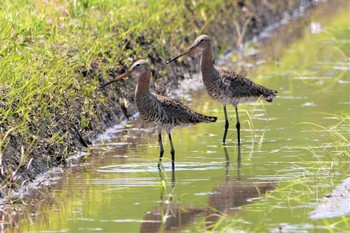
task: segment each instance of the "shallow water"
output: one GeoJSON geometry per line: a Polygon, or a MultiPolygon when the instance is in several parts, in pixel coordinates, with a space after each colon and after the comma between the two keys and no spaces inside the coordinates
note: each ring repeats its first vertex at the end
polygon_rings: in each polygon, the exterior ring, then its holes
{"type": "MultiPolygon", "coordinates": [[[[171,231],[202,232],[205,227],[210,230],[217,226],[220,231],[241,230],[251,232],[281,231],[292,232],[327,232],[330,228],[344,233],[350,225],[350,215],[315,220],[309,217],[321,198],[332,191],[349,173],[348,155],[337,147],[328,128],[337,126],[335,131],[349,137],[349,125],[340,124],[339,113],[350,113],[350,97],[349,30],[346,18],[350,8],[348,3],[342,10],[334,7],[334,15],[325,15],[326,10],[321,7],[315,11],[296,39],[292,38],[297,32],[292,32],[287,43],[284,34],[269,32],[269,36],[251,44],[244,49],[242,56],[227,56],[219,63],[231,67],[241,64],[244,72],[256,82],[279,92],[273,103],[259,103],[239,106],[242,144],[239,149],[236,143],[235,112],[233,107],[227,107],[231,125],[226,146],[221,145],[224,122],[222,106],[210,99],[203,89],[191,91],[182,101],[192,108],[205,114],[219,116],[218,123],[203,124],[188,128],[174,130],[172,135],[176,153],[176,173],[171,174],[170,150],[167,138],[163,135],[165,150],[163,161],[164,173],[159,174],[157,167],[159,151],[156,133],[151,129],[139,129],[134,125],[116,126],[100,137],[91,150],[92,155],[81,167],[68,169],[58,188],[54,188],[53,195],[49,204],[44,204],[14,225],[13,229],[25,232],[144,232],[171,231]],[[273,34],[282,35],[276,38],[273,34]]],[[[284,25],[281,30],[292,31],[292,25],[284,25]]],[[[201,83],[196,77],[192,83],[201,83]]]]}

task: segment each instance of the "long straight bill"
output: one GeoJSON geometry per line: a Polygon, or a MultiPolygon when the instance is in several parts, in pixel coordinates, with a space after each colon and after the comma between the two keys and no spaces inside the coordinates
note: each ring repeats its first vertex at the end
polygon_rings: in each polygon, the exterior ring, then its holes
{"type": "Polygon", "coordinates": [[[169,63],[174,61],[180,57],[181,57],[187,54],[192,52],[195,48],[196,47],[191,47],[187,49],[184,53],[180,54],[177,56],[167,61],[166,64],[170,64],[169,63]]]}
{"type": "Polygon", "coordinates": [[[132,71],[128,71],[120,75],[114,79],[106,83],[101,85],[100,88],[103,88],[108,85],[119,80],[127,77],[130,76],[131,72],[132,71]]]}

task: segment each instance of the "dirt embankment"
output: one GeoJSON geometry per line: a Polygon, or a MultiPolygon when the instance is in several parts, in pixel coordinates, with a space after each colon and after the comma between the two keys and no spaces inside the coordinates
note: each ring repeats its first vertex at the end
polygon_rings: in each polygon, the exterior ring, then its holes
{"type": "MultiPolygon", "coordinates": [[[[96,89],[91,96],[82,95],[74,100],[67,99],[65,103],[67,110],[64,115],[60,112],[55,112],[53,117],[43,130],[40,126],[40,119],[35,121],[29,121],[31,134],[36,136],[34,147],[25,140],[25,136],[9,132],[6,135],[6,145],[1,145],[0,155],[0,197],[6,195],[9,188],[17,188],[27,182],[31,181],[38,175],[53,167],[64,164],[67,157],[86,147],[103,131],[114,124],[129,118],[137,111],[133,101],[134,79],[126,82],[121,82],[118,86],[112,85],[103,90],[96,89]],[[61,135],[63,139],[60,143],[49,140],[54,134],[61,135]],[[31,148],[30,152],[24,160],[22,147],[31,148]],[[81,116],[89,121],[82,127],[80,122],[81,116]],[[88,101],[89,109],[93,109],[93,114],[86,110],[86,101],[88,101]]],[[[233,48],[257,35],[268,26],[294,15],[296,11],[301,11],[312,5],[312,0],[259,1],[258,1],[250,0],[223,1],[222,15],[219,10],[216,16],[198,18],[193,17],[193,12],[199,10],[189,3],[185,6],[188,12],[188,22],[198,29],[189,35],[181,35],[181,28],[175,29],[180,32],[175,41],[183,40],[183,44],[177,47],[165,46],[166,53],[175,55],[186,47],[191,44],[198,35],[204,33],[212,36],[216,42],[216,54],[229,48],[233,48]],[[238,32],[237,24],[242,28],[247,23],[245,36],[241,37],[238,32]]],[[[148,52],[148,57],[141,57],[149,60],[154,66],[154,91],[160,94],[169,94],[171,90],[178,88],[178,82],[185,78],[184,74],[197,72],[194,58],[185,59],[181,62],[171,66],[166,66],[165,62],[169,58],[158,55],[155,42],[146,40],[148,34],[153,33],[151,28],[142,35],[138,35],[131,39],[125,39],[124,48],[132,47],[137,43],[148,52]]],[[[109,71],[111,77],[104,77],[100,71],[100,64],[109,61],[102,56],[85,67],[76,68],[77,80],[84,85],[90,85],[96,76],[101,84],[128,68],[122,62],[114,69],[109,71]]],[[[10,128],[5,125],[0,125],[0,128],[10,128]]]]}

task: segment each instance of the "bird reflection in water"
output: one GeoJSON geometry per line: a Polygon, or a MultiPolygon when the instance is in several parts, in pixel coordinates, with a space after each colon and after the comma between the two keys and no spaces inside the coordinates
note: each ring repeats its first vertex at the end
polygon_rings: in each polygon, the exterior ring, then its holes
{"type": "Polygon", "coordinates": [[[275,188],[275,184],[271,182],[251,182],[241,181],[241,176],[240,172],[241,164],[241,149],[239,145],[237,148],[237,160],[236,169],[231,168],[230,158],[226,147],[223,148],[226,160],[225,165],[225,177],[224,181],[215,187],[208,198],[208,204],[206,208],[183,204],[178,201],[175,190],[176,184],[174,170],[172,173],[170,185],[170,193],[167,189],[167,180],[163,173],[160,173],[163,185],[161,192],[160,202],[159,206],[147,212],[142,221],[140,232],[180,232],[186,229],[195,222],[200,222],[204,217],[206,230],[213,230],[216,222],[217,222],[225,215],[233,215],[238,213],[238,207],[249,203],[252,198],[258,197],[266,192],[275,188]],[[237,175],[233,179],[229,173],[232,170],[237,170],[237,175]]]}
{"type": "Polygon", "coordinates": [[[226,167],[225,182],[222,183],[216,186],[211,193],[208,199],[208,207],[206,210],[206,215],[205,222],[207,230],[215,230],[216,223],[224,216],[234,216],[238,211],[238,207],[245,205],[251,202],[251,198],[256,198],[269,191],[275,189],[276,184],[270,181],[264,182],[257,182],[245,181],[241,180],[240,167],[241,169],[241,149],[239,144],[237,150],[237,175],[236,179],[231,179],[229,174],[230,166],[229,156],[226,147],[224,147],[224,151],[226,159],[226,167]]]}
{"type": "Polygon", "coordinates": [[[170,185],[170,193],[167,189],[167,180],[163,171],[159,171],[160,177],[162,181],[162,185],[160,198],[160,202],[159,206],[150,211],[146,213],[142,221],[140,232],[144,233],[153,232],[169,232],[178,231],[191,224],[197,219],[205,214],[205,209],[193,206],[184,206],[179,203],[176,197],[175,188],[175,171],[172,171],[170,185]]]}

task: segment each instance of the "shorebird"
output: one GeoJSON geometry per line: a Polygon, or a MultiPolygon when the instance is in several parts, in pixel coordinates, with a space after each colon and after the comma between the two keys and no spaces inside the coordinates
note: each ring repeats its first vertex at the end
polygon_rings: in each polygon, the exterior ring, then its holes
{"type": "Polygon", "coordinates": [[[195,41],[187,50],[167,62],[167,64],[187,54],[197,52],[201,53],[201,58],[200,62],[202,78],[206,89],[211,98],[223,104],[225,120],[225,129],[223,139],[223,144],[225,144],[227,132],[229,127],[229,123],[227,115],[226,106],[231,104],[235,107],[237,123],[236,124],[238,141],[238,145],[240,145],[240,124],[238,112],[238,104],[250,102],[254,102],[260,98],[262,98],[268,102],[271,102],[276,96],[277,91],[265,87],[257,84],[237,73],[233,71],[229,71],[213,65],[213,45],[211,37],[207,35],[200,35],[195,41]]]}
{"type": "Polygon", "coordinates": [[[215,122],[218,117],[207,116],[192,110],[178,101],[165,96],[156,95],[150,92],[149,86],[152,75],[150,67],[148,62],[144,60],[139,60],[133,64],[129,70],[110,81],[102,85],[100,89],[112,83],[127,77],[131,76],[137,79],[135,94],[136,105],[142,119],[151,126],[156,128],[158,132],[158,140],[160,151],[158,166],[159,170],[164,151],[162,140],[161,131],[165,130],[168,135],[171,147],[172,165],[172,169],[174,172],[175,151],[172,140],[171,133],[172,128],[182,127],[203,123],[215,122]]]}

